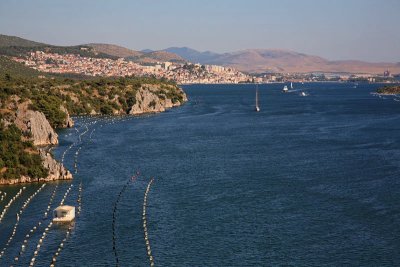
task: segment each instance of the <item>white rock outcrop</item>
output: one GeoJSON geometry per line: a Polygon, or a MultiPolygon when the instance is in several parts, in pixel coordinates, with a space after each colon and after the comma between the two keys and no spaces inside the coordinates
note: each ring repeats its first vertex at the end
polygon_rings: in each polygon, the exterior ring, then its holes
{"type": "Polygon", "coordinates": [[[30,133],[32,137],[33,144],[36,146],[54,145],[58,144],[58,136],[42,112],[30,110],[29,108],[30,102],[26,102],[19,104],[16,113],[15,123],[21,131],[30,133]]]}
{"type": "MultiPolygon", "coordinates": [[[[167,96],[163,94],[158,94],[155,92],[159,89],[157,87],[153,88],[141,88],[136,92],[136,102],[131,108],[127,114],[136,115],[146,113],[156,113],[163,112],[167,109],[171,108],[175,106],[179,106],[183,103],[178,102],[172,103],[171,99],[167,98],[167,96]]],[[[182,91],[184,102],[188,101],[187,100],[186,95],[182,91]]]]}

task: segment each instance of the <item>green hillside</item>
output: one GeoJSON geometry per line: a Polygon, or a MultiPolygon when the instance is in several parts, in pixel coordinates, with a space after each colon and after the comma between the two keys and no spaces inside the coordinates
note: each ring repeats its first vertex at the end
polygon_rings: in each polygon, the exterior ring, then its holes
{"type": "Polygon", "coordinates": [[[27,77],[25,78],[33,77],[37,77],[40,75],[47,75],[38,71],[28,67],[21,63],[17,62],[14,61],[4,56],[0,56],[0,77],[3,77],[7,74],[14,77],[27,77]]]}
{"type": "Polygon", "coordinates": [[[45,46],[46,44],[28,40],[19,37],[13,36],[4,35],[0,34],[0,47],[9,47],[11,46],[26,47],[45,46]]]}
{"type": "Polygon", "coordinates": [[[112,56],[121,57],[119,58],[132,57],[140,56],[144,53],[138,51],[132,50],[121,46],[109,44],[92,43],[87,45],[88,46],[94,48],[96,52],[107,54],[112,56]]]}
{"type": "Polygon", "coordinates": [[[118,57],[111,55],[95,51],[92,47],[86,45],[68,46],[56,46],[40,43],[17,37],[4,35],[0,35],[0,55],[13,56],[24,56],[29,52],[38,51],[42,51],[51,53],[66,54],[77,54],[84,57],[105,58],[117,59],[118,57]]]}

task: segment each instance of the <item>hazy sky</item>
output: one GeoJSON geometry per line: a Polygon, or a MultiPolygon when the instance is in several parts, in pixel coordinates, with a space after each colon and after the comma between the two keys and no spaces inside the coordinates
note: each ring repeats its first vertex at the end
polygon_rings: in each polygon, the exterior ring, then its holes
{"type": "Polygon", "coordinates": [[[69,45],[93,42],[112,43],[122,45],[132,49],[161,49],[173,46],[186,46],[203,51],[208,50],[219,52],[226,52],[249,48],[277,48],[288,49],[333,59],[358,59],[370,61],[381,61],[400,62],[400,0],[277,0],[273,1],[259,0],[85,0],[0,0],[0,33],[58,45],[69,45]]]}

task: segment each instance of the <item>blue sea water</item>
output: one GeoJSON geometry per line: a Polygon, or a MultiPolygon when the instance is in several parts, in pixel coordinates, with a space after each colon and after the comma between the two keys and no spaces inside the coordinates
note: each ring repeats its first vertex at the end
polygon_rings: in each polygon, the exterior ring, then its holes
{"type": "MultiPolygon", "coordinates": [[[[186,105],[159,114],[136,117],[106,118],[86,117],[76,118],[76,128],[59,131],[60,145],[52,151],[59,160],[65,151],[65,165],[73,172],[77,171],[72,182],[49,183],[32,201],[21,215],[16,233],[0,261],[0,266],[28,266],[41,236],[52,217],[42,218],[54,189],[58,183],[52,208],[58,205],[70,184],[74,185],[64,204],[78,205],[79,186],[82,182],[82,211],[57,258],[56,266],[115,266],[112,229],[113,208],[122,188],[136,171],[140,171],[140,176],[128,185],[116,206],[115,241],[119,266],[149,266],[149,261],[144,238],[142,215],[144,194],[149,181],[155,177],[147,198],[146,218],[151,251],[156,266],[400,266],[400,102],[397,96],[380,96],[372,94],[379,85],[361,84],[355,89],[352,84],[330,83],[294,84],[299,90],[285,94],[281,92],[282,84],[259,85],[261,113],[254,112],[255,85],[199,85],[183,86],[190,100],[186,105]],[[39,221],[43,222],[29,238],[26,248],[15,262],[26,235],[39,221]],[[300,90],[307,92],[308,96],[300,96],[300,90]]],[[[36,266],[49,266],[61,242],[66,236],[66,227],[51,226],[35,259],[36,266]]],[[[4,248],[16,222],[16,214],[25,200],[41,185],[27,185],[26,191],[11,206],[0,225],[0,249],[4,248]]],[[[0,213],[9,199],[22,186],[0,187],[8,196],[0,205],[0,213]]]]}

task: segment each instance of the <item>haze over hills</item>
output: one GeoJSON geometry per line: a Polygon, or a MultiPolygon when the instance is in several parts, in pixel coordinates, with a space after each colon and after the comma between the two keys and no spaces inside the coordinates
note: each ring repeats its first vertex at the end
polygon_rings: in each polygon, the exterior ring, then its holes
{"type": "Polygon", "coordinates": [[[331,61],[318,56],[309,55],[288,50],[272,49],[250,49],[227,53],[220,54],[208,51],[202,52],[186,47],[171,47],[164,50],[175,53],[192,62],[197,62],[203,64],[213,64],[233,67],[245,72],[294,72],[305,73],[309,72],[356,73],[382,73],[387,69],[394,73],[400,73],[400,63],[374,63],[352,60],[331,61]]]}
{"type": "Polygon", "coordinates": [[[192,49],[188,47],[171,47],[163,50],[176,54],[189,61],[195,63],[208,64],[218,57],[222,55],[220,54],[208,51],[202,52],[192,49]]]}
{"type": "Polygon", "coordinates": [[[135,62],[146,64],[167,61],[183,63],[187,61],[194,63],[219,65],[233,67],[241,71],[253,73],[273,72],[298,73],[319,72],[342,73],[363,73],[378,74],[389,69],[392,73],[400,73],[400,63],[375,63],[353,60],[345,60],[333,61],[317,56],[309,55],[288,50],[274,49],[250,49],[227,53],[217,53],[209,51],[202,52],[186,47],[171,47],[160,51],[146,50],[138,51],[111,44],[103,44],[93,43],[84,45],[70,46],[55,46],[28,40],[14,36],[0,35],[0,54],[7,55],[16,55],[35,50],[42,50],[57,53],[75,53],[85,56],[118,58],[122,57],[135,62]],[[83,47],[90,48],[82,50],[83,47]]]}
{"type": "Polygon", "coordinates": [[[130,57],[141,56],[143,53],[120,46],[111,44],[91,43],[86,45],[89,46],[95,49],[96,51],[118,57],[130,57]]]}
{"type": "Polygon", "coordinates": [[[14,36],[11,36],[0,34],[0,47],[18,46],[21,47],[29,47],[42,46],[46,45],[46,44],[33,41],[14,36]]]}
{"type": "Polygon", "coordinates": [[[98,52],[114,56],[121,58],[126,58],[126,59],[141,63],[152,63],[168,61],[175,62],[183,62],[187,61],[180,56],[176,54],[166,51],[154,51],[150,50],[146,51],[138,51],[126,48],[121,46],[110,44],[104,44],[92,43],[86,45],[93,48],[98,52]]]}

